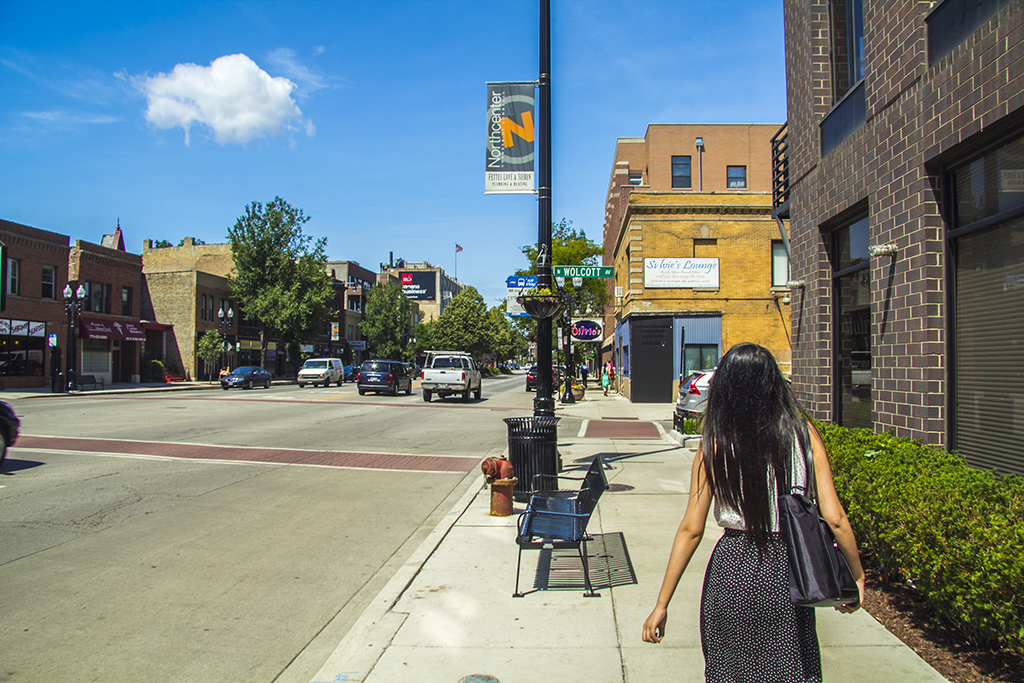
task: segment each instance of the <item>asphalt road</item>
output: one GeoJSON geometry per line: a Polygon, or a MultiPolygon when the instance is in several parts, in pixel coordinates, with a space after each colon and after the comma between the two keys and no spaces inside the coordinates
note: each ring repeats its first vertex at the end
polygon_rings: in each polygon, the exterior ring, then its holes
{"type": "Polygon", "coordinates": [[[480,459],[506,448],[504,417],[530,415],[531,400],[521,375],[485,380],[483,400],[464,404],[456,399],[424,403],[418,389],[410,396],[358,396],[353,385],[327,388],[276,386],[269,389],[43,397],[12,401],[22,420],[22,436],[3,465],[0,486],[0,681],[309,681],[365,607],[477,476],[480,459]]]}

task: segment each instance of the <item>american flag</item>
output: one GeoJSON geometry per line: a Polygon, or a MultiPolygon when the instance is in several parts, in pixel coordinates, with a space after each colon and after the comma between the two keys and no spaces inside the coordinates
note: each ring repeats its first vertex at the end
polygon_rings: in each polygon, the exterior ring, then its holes
{"type": "Polygon", "coordinates": [[[456,243],[455,248],[456,253],[463,251],[463,249],[458,243],[457,245],[456,243]]]}

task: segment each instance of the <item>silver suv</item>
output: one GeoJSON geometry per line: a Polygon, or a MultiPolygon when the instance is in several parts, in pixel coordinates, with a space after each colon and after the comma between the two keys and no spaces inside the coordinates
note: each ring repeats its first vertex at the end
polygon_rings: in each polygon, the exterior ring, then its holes
{"type": "Polygon", "coordinates": [[[340,386],[344,381],[342,360],[335,358],[308,359],[299,371],[297,378],[298,387],[302,388],[308,383],[315,387],[321,383],[325,388],[333,382],[340,386]]]}

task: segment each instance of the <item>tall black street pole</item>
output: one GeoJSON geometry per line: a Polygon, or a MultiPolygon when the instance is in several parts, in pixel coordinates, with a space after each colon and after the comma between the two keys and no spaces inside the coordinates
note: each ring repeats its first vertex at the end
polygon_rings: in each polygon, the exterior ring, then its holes
{"type": "MultiPolygon", "coordinates": [[[[538,287],[552,289],[552,264],[551,260],[552,244],[551,131],[551,79],[550,56],[550,0],[540,0],[539,52],[537,164],[538,226],[538,287]]],[[[540,319],[537,324],[537,345],[538,385],[537,396],[534,400],[534,416],[554,416],[552,357],[551,339],[552,325],[551,319],[540,319]]]]}

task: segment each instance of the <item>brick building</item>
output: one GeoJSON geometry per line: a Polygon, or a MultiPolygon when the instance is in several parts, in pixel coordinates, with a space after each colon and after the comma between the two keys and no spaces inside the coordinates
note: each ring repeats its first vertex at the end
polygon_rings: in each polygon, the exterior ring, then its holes
{"type": "Polygon", "coordinates": [[[1024,48],[1024,3],[1019,0],[946,0],[939,2],[880,0],[785,0],[788,133],[779,139],[778,162],[787,168],[776,189],[776,213],[790,218],[793,280],[804,283],[792,292],[793,382],[800,401],[817,417],[853,427],[867,427],[957,450],[973,465],[1024,474],[1024,315],[1024,48]]]}
{"type": "Polygon", "coordinates": [[[77,372],[102,378],[105,384],[130,382],[138,383],[140,379],[140,364],[146,339],[140,319],[140,286],[142,282],[142,256],[126,252],[120,225],[112,234],[104,235],[99,245],[76,239],[69,252],[68,280],[72,289],[77,290],[80,284],[84,292],[76,333],[75,352],[78,356],[77,372]]]}
{"type": "Polygon", "coordinates": [[[722,353],[735,343],[752,340],[771,349],[787,372],[790,360],[788,294],[788,258],[772,209],[771,139],[779,125],[651,125],[643,138],[619,138],[608,194],[604,230],[604,264],[614,266],[614,279],[609,285],[615,303],[605,318],[605,359],[611,358],[618,369],[619,389],[634,402],[674,401],[679,372],[713,367],[722,353]]]}
{"type": "Polygon", "coordinates": [[[462,291],[463,286],[454,279],[447,275],[442,267],[433,265],[428,262],[408,263],[401,259],[387,264],[382,264],[378,280],[391,279],[401,284],[405,293],[418,307],[419,313],[418,322],[427,322],[439,318],[450,301],[462,291]]]}
{"type": "Polygon", "coordinates": [[[63,371],[63,352],[67,347],[67,323],[62,292],[68,281],[70,237],[5,220],[0,220],[0,240],[6,247],[6,262],[5,280],[6,306],[0,313],[0,386],[5,389],[49,386],[53,373],[63,371]]]}
{"type": "Polygon", "coordinates": [[[333,319],[325,321],[320,335],[303,346],[303,351],[318,356],[342,358],[356,365],[366,359],[365,343],[360,326],[365,311],[366,295],[377,279],[377,275],[371,270],[364,268],[354,261],[328,261],[325,268],[334,281],[335,298],[333,304],[337,314],[333,319]],[[346,345],[351,351],[351,360],[346,356],[346,345]]]}

